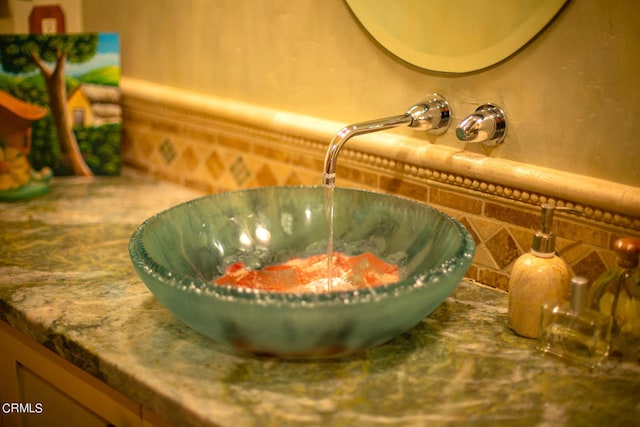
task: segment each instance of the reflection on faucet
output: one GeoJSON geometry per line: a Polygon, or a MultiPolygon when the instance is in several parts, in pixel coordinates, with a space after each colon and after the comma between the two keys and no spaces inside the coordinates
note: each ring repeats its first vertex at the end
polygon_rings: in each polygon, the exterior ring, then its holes
{"type": "Polygon", "coordinates": [[[507,129],[506,117],[504,111],[500,108],[493,104],[484,104],[477,108],[474,113],[463,119],[456,129],[456,135],[459,140],[464,142],[473,143],[480,142],[488,146],[494,146],[502,143],[505,137],[507,129]]]}
{"type": "Polygon", "coordinates": [[[412,106],[405,114],[349,125],[340,130],[334,137],[330,143],[324,159],[322,182],[325,187],[333,188],[335,184],[336,165],[338,154],[346,142],[352,137],[402,126],[406,126],[435,133],[442,133],[448,129],[450,122],[450,111],[448,103],[443,97],[437,94],[433,94],[431,99],[426,100],[412,106]]]}

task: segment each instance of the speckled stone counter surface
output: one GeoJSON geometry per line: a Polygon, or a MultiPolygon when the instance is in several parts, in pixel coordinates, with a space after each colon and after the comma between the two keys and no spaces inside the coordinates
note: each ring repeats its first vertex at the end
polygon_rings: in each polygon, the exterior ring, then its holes
{"type": "Polygon", "coordinates": [[[507,294],[466,281],[427,319],[394,341],[353,358],[331,361],[284,361],[235,352],[191,331],[159,304],[135,274],[127,252],[129,236],[145,218],[172,205],[199,196],[198,192],[131,173],[115,178],[54,178],[50,194],[27,202],[0,204],[0,319],[157,414],[180,426],[335,426],[562,425],[635,425],[640,419],[640,365],[609,363],[594,374],[535,354],[535,341],[513,336],[506,324],[507,294]]]}

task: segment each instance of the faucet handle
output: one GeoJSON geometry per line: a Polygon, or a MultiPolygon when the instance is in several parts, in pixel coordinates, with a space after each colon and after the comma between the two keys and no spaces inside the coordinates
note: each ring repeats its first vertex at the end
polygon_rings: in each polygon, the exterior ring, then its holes
{"type": "Polygon", "coordinates": [[[480,142],[488,146],[494,146],[502,143],[505,137],[507,129],[506,115],[502,109],[494,104],[489,103],[479,106],[474,113],[463,119],[456,129],[456,136],[460,141],[472,143],[480,142]]]}
{"type": "Polygon", "coordinates": [[[442,134],[449,128],[451,112],[447,100],[441,95],[434,93],[431,97],[416,104],[409,108],[407,112],[413,119],[409,127],[415,128],[428,131],[433,134],[442,134]]]}

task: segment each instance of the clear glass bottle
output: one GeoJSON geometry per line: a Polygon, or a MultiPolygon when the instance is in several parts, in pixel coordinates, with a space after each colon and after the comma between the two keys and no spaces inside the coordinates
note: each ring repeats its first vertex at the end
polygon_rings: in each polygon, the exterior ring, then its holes
{"type": "Polygon", "coordinates": [[[617,266],[600,276],[593,284],[589,294],[590,307],[612,317],[611,344],[610,356],[640,362],[640,272],[638,268],[640,253],[640,240],[628,237],[624,237],[615,241],[614,247],[617,257],[617,266]]]}
{"type": "Polygon", "coordinates": [[[587,303],[588,283],[586,279],[581,277],[574,277],[571,281],[571,295],[569,303],[561,301],[542,304],[541,314],[540,333],[536,349],[543,354],[552,356],[593,369],[606,360],[609,350],[611,323],[611,317],[594,310],[589,309],[587,303]]]}

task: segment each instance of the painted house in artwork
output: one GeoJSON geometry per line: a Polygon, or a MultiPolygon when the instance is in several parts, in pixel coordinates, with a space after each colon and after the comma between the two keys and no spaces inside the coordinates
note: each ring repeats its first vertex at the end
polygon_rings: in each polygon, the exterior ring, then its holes
{"type": "Polygon", "coordinates": [[[69,94],[68,99],[69,110],[70,118],[69,116],[70,121],[74,127],[81,126],[88,126],[92,123],[94,119],[91,107],[91,104],[84,91],[82,85],[79,85],[69,94]]]}
{"type": "Polygon", "coordinates": [[[120,92],[119,87],[93,84],[81,84],[72,90],[68,97],[68,102],[70,118],[73,127],[99,126],[105,124],[121,122],[122,113],[120,103],[120,92]]]}

